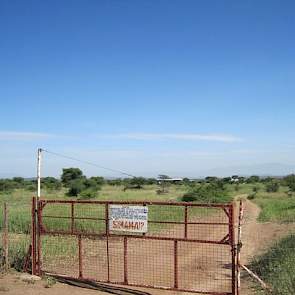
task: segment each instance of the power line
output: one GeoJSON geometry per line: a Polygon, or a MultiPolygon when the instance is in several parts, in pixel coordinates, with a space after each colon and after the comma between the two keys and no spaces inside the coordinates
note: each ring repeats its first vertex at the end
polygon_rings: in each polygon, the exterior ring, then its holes
{"type": "Polygon", "coordinates": [[[120,170],[114,169],[99,165],[98,164],[76,158],[62,154],[50,151],[45,149],[40,149],[43,151],[49,154],[51,154],[60,157],[75,161],[89,165],[102,169],[118,173],[131,177],[137,177],[131,174],[120,170]]]}

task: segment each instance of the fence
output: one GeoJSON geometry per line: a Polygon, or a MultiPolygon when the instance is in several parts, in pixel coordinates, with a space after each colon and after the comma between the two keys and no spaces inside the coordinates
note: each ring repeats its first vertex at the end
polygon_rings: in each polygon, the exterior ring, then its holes
{"type": "Polygon", "coordinates": [[[34,199],[32,212],[34,228],[32,246],[33,273],[39,274],[46,273],[52,273],[72,277],[116,284],[193,292],[204,294],[236,294],[237,290],[234,215],[234,208],[232,204],[220,205],[209,205],[189,203],[151,202],[72,201],[39,200],[34,199]],[[34,216],[35,203],[37,207],[37,223],[34,216]]]}

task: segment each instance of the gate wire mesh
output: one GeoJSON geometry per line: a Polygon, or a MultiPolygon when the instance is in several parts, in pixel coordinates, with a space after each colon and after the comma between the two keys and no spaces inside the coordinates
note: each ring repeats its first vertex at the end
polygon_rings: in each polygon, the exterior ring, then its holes
{"type": "Polygon", "coordinates": [[[235,294],[235,263],[233,213],[233,205],[204,205],[188,203],[148,202],[71,201],[40,200],[38,204],[38,256],[39,272],[53,273],[110,283],[175,290],[208,294],[235,294]],[[109,207],[112,204],[127,206],[138,205],[148,207],[148,233],[135,233],[110,230],[108,225],[109,221],[109,207]]]}

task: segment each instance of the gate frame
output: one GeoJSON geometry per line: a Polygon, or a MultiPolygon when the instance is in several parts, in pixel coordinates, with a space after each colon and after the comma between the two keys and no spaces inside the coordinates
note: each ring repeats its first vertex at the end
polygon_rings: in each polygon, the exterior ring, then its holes
{"type": "MultiPolygon", "coordinates": [[[[63,200],[47,200],[34,197],[32,199],[32,224],[31,236],[32,242],[31,252],[32,258],[32,274],[42,276],[41,243],[41,236],[44,230],[44,234],[66,234],[63,232],[57,231],[53,232],[49,231],[46,232],[42,227],[42,210],[47,203],[71,204],[71,231],[68,235],[74,235],[78,238],[79,274],[79,280],[87,280],[83,278],[82,257],[82,236],[92,236],[94,235],[74,232],[74,204],[98,204],[105,205],[105,219],[105,234],[93,234],[96,236],[106,237],[107,262],[108,266],[106,283],[132,286],[137,287],[160,289],[168,291],[177,291],[194,293],[199,294],[224,295],[235,295],[239,294],[239,285],[237,282],[238,263],[237,246],[235,240],[235,203],[221,204],[201,204],[189,202],[174,202],[152,201],[97,201],[63,200]],[[177,241],[183,241],[201,243],[220,244],[229,245],[231,249],[231,278],[232,284],[231,293],[223,292],[223,293],[204,291],[197,291],[178,288],[178,266],[177,241]],[[133,236],[121,234],[110,234],[109,227],[109,205],[113,204],[132,205],[159,205],[184,206],[184,238],[156,237],[137,236],[133,236]],[[137,239],[166,240],[174,241],[174,288],[165,287],[138,285],[128,283],[127,272],[127,241],[128,237],[137,239]],[[187,239],[188,225],[188,207],[217,208],[222,208],[225,213],[228,217],[228,223],[224,224],[228,226],[228,235],[222,241],[218,242],[205,240],[187,239]],[[110,281],[109,261],[109,238],[114,236],[124,238],[124,282],[114,282],[110,281]]],[[[221,223],[209,223],[215,225],[221,223]]]]}

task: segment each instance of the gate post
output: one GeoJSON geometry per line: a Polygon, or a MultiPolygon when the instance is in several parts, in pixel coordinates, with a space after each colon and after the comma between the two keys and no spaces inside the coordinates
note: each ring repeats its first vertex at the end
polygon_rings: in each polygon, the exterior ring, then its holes
{"type": "Polygon", "coordinates": [[[232,294],[235,295],[236,295],[236,253],[235,234],[235,228],[234,219],[235,221],[234,203],[231,203],[229,209],[229,227],[230,233],[229,231],[230,237],[230,241],[232,256],[232,294]]]}
{"type": "Polygon", "coordinates": [[[31,250],[32,262],[32,274],[35,275],[36,275],[36,198],[34,197],[32,198],[32,202],[31,219],[32,219],[31,224],[31,236],[32,242],[31,240],[32,246],[31,250]]]}
{"type": "Polygon", "coordinates": [[[3,241],[4,259],[4,263],[5,271],[7,271],[9,267],[9,262],[8,255],[9,257],[8,250],[9,250],[8,247],[9,247],[8,242],[9,238],[8,237],[8,209],[6,201],[4,204],[3,211],[3,241]]]}

